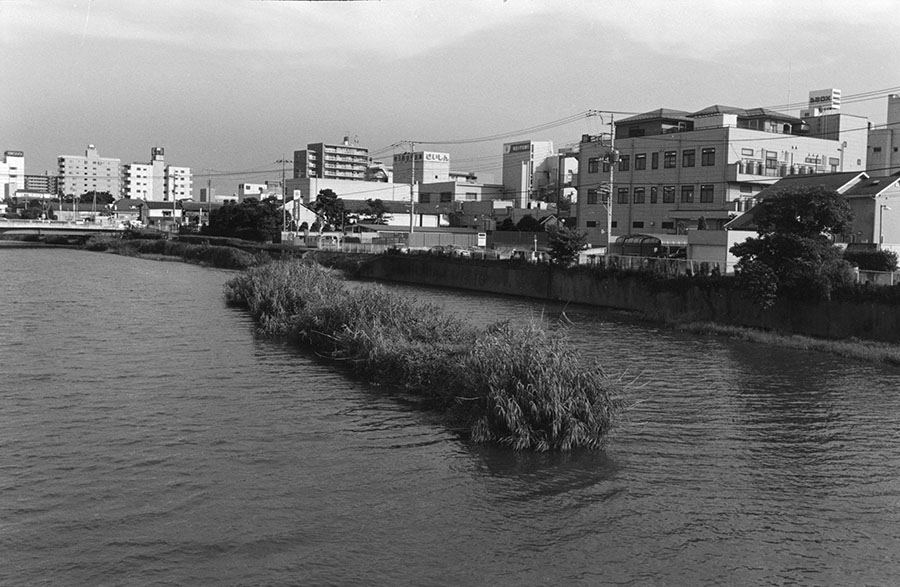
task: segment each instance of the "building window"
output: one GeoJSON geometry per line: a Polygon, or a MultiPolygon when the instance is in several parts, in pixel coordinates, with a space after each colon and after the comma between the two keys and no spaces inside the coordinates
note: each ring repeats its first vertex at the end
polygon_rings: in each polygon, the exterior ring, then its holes
{"type": "Polygon", "coordinates": [[[604,173],[608,173],[610,170],[610,165],[609,161],[604,160],[603,163],[602,167],[604,173]]]}
{"type": "Polygon", "coordinates": [[[599,158],[588,158],[588,173],[599,173],[599,158]]]}
{"type": "Polygon", "coordinates": [[[650,188],[650,203],[655,205],[658,201],[658,188],[654,186],[650,188]]]}
{"type": "Polygon", "coordinates": [[[421,203],[430,203],[431,198],[431,194],[427,193],[420,193],[418,197],[418,202],[421,203]]]}
{"type": "Polygon", "coordinates": [[[440,202],[443,203],[448,203],[453,201],[453,193],[451,192],[442,192],[440,195],[440,202]]]}
{"type": "Polygon", "coordinates": [[[635,170],[646,170],[646,154],[637,154],[635,157],[635,170]]]}
{"type": "Polygon", "coordinates": [[[695,149],[691,149],[689,150],[684,150],[682,153],[682,167],[695,167],[695,149]]]}
{"type": "Polygon", "coordinates": [[[594,205],[598,203],[598,193],[599,193],[597,189],[589,189],[587,192],[587,205],[594,205]]]}
{"type": "Polygon", "coordinates": [[[705,184],[700,186],[700,203],[712,203],[714,200],[714,186],[711,184],[705,184]]]}
{"type": "Polygon", "coordinates": [[[632,228],[639,229],[645,228],[644,227],[644,222],[642,221],[633,221],[632,224],[632,228]]]}
{"type": "Polygon", "coordinates": [[[665,230],[670,230],[674,229],[674,222],[672,221],[665,221],[661,222],[661,228],[665,230]]]}
{"type": "Polygon", "coordinates": [[[715,166],[715,148],[703,148],[701,152],[701,166],[715,166]]]}
{"type": "Polygon", "coordinates": [[[611,227],[613,228],[617,228],[617,221],[612,221],[611,223],[611,227]]]}
{"type": "Polygon", "coordinates": [[[630,155],[622,155],[619,162],[619,171],[628,171],[630,168],[630,155]]]}
{"type": "Polygon", "coordinates": [[[664,157],[663,168],[676,168],[676,163],[677,151],[664,151],[664,157]]]}
{"type": "Polygon", "coordinates": [[[694,199],[694,185],[685,185],[681,187],[681,203],[693,203],[694,199]]]}
{"type": "Polygon", "coordinates": [[[633,202],[636,204],[641,204],[645,203],[645,188],[641,187],[634,188],[633,202]]]}
{"type": "Polygon", "coordinates": [[[741,155],[745,157],[753,157],[754,155],[754,150],[751,148],[742,148],[741,151],[741,155]]]}
{"type": "Polygon", "coordinates": [[[597,226],[597,221],[593,220],[590,220],[586,221],[586,227],[589,228],[596,228],[597,226]]]}
{"type": "Polygon", "coordinates": [[[658,169],[659,165],[659,152],[655,152],[651,154],[651,168],[654,169],[658,169]]]}
{"type": "Polygon", "coordinates": [[[629,199],[629,188],[619,188],[618,191],[617,203],[622,204],[627,204],[629,199]]]}
{"type": "Polygon", "coordinates": [[[675,203],[675,186],[663,186],[663,203],[675,203]]]}

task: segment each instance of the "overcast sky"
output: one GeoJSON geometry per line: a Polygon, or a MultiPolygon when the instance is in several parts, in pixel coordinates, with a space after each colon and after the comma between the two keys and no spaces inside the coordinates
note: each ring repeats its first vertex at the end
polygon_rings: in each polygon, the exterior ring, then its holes
{"type": "Polygon", "coordinates": [[[897,0],[834,1],[632,0],[479,0],[327,2],[219,0],[152,1],[110,0],[0,0],[0,150],[24,150],[27,173],[54,172],[58,154],[81,155],[88,143],[124,163],[149,161],[151,146],[164,146],[168,163],[193,168],[196,189],[204,185],[208,169],[219,191],[235,191],[238,181],[280,180],[281,165],[274,162],[313,142],[339,142],[347,134],[388,162],[399,141],[416,140],[420,149],[450,152],[453,171],[472,171],[498,181],[502,143],[520,139],[553,140],[556,146],[576,143],[582,134],[600,132],[608,118],[583,116],[589,109],[633,113],[664,107],[691,111],[718,104],[750,108],[795,106],[787,112],[797,116],[811,89],[839,88],[845,96],[843,111],[885,123],[887,91],[900,92],[900,17],[897,0]],[[532,126],[544,129],[509,136],[532,126]],[[503,138],[439,145],[488,137],[503,138]]]}

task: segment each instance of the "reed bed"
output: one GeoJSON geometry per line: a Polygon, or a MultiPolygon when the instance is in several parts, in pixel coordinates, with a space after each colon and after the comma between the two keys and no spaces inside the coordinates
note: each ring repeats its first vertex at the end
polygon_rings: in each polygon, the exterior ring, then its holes
{"type": "Polygon", "coordinates": [[[774,347],[790,348],[828,353],[848,358],[871,362],[900,365],[900,345],[882,342],[854,339],[842,340],[822,339],[802,335],[786,334],[749,328],[704,322],[676,324],[676,328],[696,334],[723,336],[764,344],[774,347]]]}
{"type": "Polygon", "coordinates": [[[439,307],[398,296],[378,287],[351,288],[318,264],[296,260],[282,260],[246,270],[226,283],[225,297],[228,304],[246,308],[265,334],[283,337],[309,347],[325,357],[342,362],[366,381],[415,395],[440,411],[455,425],[461,425],[475,442],[494,442],[521,450],[565,450],[599,448],[622,405],[622,388],[596,365],[586,365],[561,332],[550,332],[536,324],[517,329],[504,322],[480,331],[443,312],[439,307]]]}
{"type": "Polygon", "coordinates": [[[112,252],[120,255],[177,257],[187,261],[224,269],[244,269],[268,261],[268,256],[263,252],[256,255],[233,247],[202,244],[194,244],[164,239],[126,239],[102,236],[89,238],[84,246],[87,250],[112,252]]]}

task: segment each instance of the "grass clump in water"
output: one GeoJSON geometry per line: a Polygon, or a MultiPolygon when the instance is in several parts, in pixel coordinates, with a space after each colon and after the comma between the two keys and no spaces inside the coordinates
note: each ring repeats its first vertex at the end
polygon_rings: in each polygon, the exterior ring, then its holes
{"type": "Polygon", "coordinates": [[[520,329],[503,322],[481,331],[445,314],[439,307],[414,301],[379,288],[351,288],[317,264],[288,259],[249,269],[226,284],[225,297],[228,304],[247,308],[262,332],[287,338],[310,347],[328,358],[345,361],[354,373],[375,384],[386,385],[419,396],[454,422],[465,426],[474,441],[499,443],[521,450],[567,450],[600,447],[622,404],[619,386],[597,366],[585,366],[578,353],[561,333],[548,332],[534,324],[520,329]]]}

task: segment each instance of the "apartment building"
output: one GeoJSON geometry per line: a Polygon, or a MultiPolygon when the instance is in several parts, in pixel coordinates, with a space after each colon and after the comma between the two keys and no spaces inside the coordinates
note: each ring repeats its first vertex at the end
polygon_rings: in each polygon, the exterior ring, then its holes
{"type": "Polygon", "coordinates": [[[586,232],[591,243],[607,244],[607,201],[612,200],[612,238],[636,233],[680,234],[704,224],[710,229],[721,229],[727,221],[750,208],[755,194],[782,177],[798,174],[831,173],[864,169],[865,143],[848,137],[839,123],[837,132],[820,130],[821,136],[811,136],[810,125],[801,118],[762,108],[745,109],[717,105],[695,112],[659,109],[616,121],[614,143],[608,135],[584,135],[580,144],[578,197],[576,205],[578,228],[586,232]],[[611,142],[618,157],[610,174],[611,142]]]}
{"type": "Polygon", "coordinates": [[[192,177],[190,168],[166,165],[164,147],[152,147],[151,152],[151,159],[149,163],[134,163],[125,165],[123,169],[124,197],[149,201],[169,202],[192,198],[192,177]]]}
{"type": "Polygon", "coordinates": [[[68,196],[80,196],[91,191],[106,192],[117,198],[121,195],[120,159],[101,157],[96,147],[92,144],[87,146],[84,156],[64,155],[58,157],[58,171],[61,194],[68,196]]]}
{"type": "Polygon", "coordinates": [[[343,142],[339,144],[318,143],[308,144],[305,150],[294,151],[293,179],[312,178],[363,181],[367,179],[366,173],[371,160],[368,153],[368,149],[351,143],[349,137],[345,137],[343,142]]]}
{"type": "Polygon", "coordinates": [[[2,192],[0,195],[4,199],[14,196],[18,190],[23,190],[25,187],[25,162],[24,153],[21,151],[8,150],[4,152],[3,160],[0,163],[0,189],[2,192]]]}

